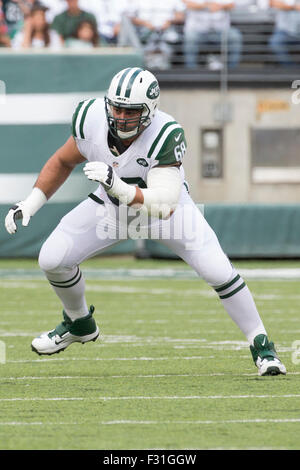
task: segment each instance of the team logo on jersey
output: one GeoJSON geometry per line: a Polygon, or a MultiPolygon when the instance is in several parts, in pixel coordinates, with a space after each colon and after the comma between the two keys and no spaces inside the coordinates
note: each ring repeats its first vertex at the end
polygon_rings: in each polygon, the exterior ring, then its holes
{"type": "Polygon", "coordinates": [[[150,99],[155,99],[159,96],[160,92],[160,90],[159,85],[157,81],[155,81],[151,83],[147,91],[146,96],[150,99]]]}
{"type": "Polygon", "coordinates": [[[138,164],[142,166],[147,167],[149,166],[148,162],[143,158],[138,158],[137,161],[138,164]]]}

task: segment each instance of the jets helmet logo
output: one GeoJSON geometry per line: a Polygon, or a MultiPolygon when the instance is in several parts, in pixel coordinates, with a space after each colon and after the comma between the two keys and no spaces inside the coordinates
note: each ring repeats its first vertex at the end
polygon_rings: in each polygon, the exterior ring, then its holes
{"type": "Polygon", "coordinates": [[[157,81],[155,81],[151,83],[147,91],[146,96],[150,99],[155,99],[159,96],[160,92],[160,90],[159,85],[157,81]]]}

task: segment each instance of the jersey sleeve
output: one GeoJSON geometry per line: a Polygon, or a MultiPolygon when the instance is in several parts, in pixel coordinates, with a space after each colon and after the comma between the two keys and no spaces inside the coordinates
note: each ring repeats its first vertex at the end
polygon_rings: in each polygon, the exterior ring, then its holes
{"type": "Polygon", "coordinates": [[[184,155],[186,151],[186,141],[184,131],[182,127],[178,123],[174,121],[166,124],[162,129],[154,141],[150,150],[148,156],[152,161],[152,167],[155,167],[167,165],[174,165],[182,162],[184,155]]]}

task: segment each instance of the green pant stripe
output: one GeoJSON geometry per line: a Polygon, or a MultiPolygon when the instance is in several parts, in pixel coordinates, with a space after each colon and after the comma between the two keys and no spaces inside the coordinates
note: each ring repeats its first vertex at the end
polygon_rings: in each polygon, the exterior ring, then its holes
{"type": "Polygon", "coordinates": [[[50,281],[50,284],[55,287],[62,288],[68,288],[72,287],[78,283],[79,283],[80,279],[81,281],[82,274],[80,270],[80,275],[76,281],[69,285],[65,285],[57,284],[53,282],[50,281]]]}
{"type": "Polygon", "coordinates": [[[130,78],[126,88],[125,97],[130,97],[132,87],[133,83],[138,75],[144,70],[141,69],[137,69],[132,75],[130,78]]]}
{"type": "Polygon", "coordinates": [[[123,83],[128,73],[130,72],[131,68],[127,68],[124,72],[119,81],[116,92],[116,95],[119,96],[120,94],[123,83]]]}
{"type": "Polygon", "coordinates": [[[80,102],[76,109],[74,114],[73,116],[72,129],[72,133],[74,137],[77,137],[76,128],[76,123],[78,116],[80,110],[84,103],[83,101],[81,102],[80,102]]]}
{"type": "Polygon", "coordinates": [[[178,123],[175,121],[171,121],[167,123],[162,127],[162,128],[158,135],[154,141],[151,147],[147,156],[147,158],[150,158],[153,153],[155,148],[163,134],[169,126],[173,125],[178,123]]]}
{"type": "Polygon", "coordinates": [[[104,203],[105,205],[104,201],[97,196],[93,193],[91,193],[87,196],[99,204],[103,205],[104,203]]]}
{"type": "Polygon", "coordinates": [[[80,125],[80,135],[83,140],[85,138],[83,130],[85,120],[87,113],[87,112],[89,108],[95,101],[95,99],[93,99],[89,101],[89,102],[86,106],[82,115],[80,125]]]}
{"type": "Polygon", "coordinates": [[[233,280],[228,283],[218,287],[214,288],[216,292],[220,292],[230,287],[236,282],[240,279],[240,275],[238,274],[233,280]]]}
{"type": "Polygon", "coordinates": [[[238,292],[247,285],[245,283],[244,281],[241,285],[234,290],[229,293],[224,295],[220,295],[220,299],[226,299],[232,296],[238,292]]]}
{"type": "Polygon", "coordinates": [[[68,280],[64,281],[54,281],[50,280],[48,281],[52,284],[57,284],[55,285],[60,286],[71,282],[75,280],[79,274],[80,272],[80,270],[78,266],[77,269],[76,273],[73,277],[68,280]]]}

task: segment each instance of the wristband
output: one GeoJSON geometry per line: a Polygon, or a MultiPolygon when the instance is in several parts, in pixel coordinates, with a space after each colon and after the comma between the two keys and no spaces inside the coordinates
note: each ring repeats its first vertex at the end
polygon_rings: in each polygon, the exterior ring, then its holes
{"type": "Polygon", "coordinates": [[[47,199],[43,191],[36,187],[35,186],[30,194],[23,202],[32,217],[47,201],[47,199]]]}
{"type": "Polygon", "coordinates": [[[114,197],[118,198],[120,202],[126,205],[130,204],[134,199],[136,194],[136,190],[134,186],[128,184],[123,181],[115,174],[114,177],[114,181],[112,186],[108,191],[107,189],[107,193],[114,197]]]}

